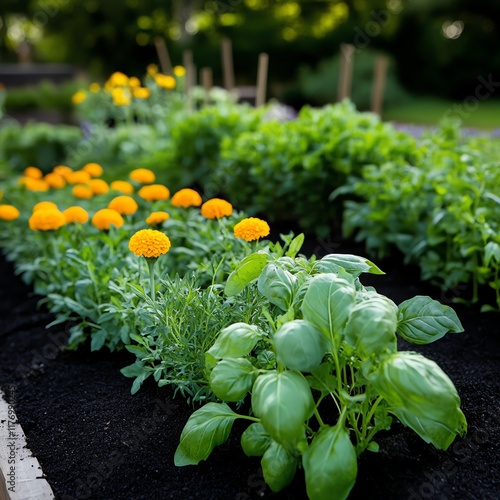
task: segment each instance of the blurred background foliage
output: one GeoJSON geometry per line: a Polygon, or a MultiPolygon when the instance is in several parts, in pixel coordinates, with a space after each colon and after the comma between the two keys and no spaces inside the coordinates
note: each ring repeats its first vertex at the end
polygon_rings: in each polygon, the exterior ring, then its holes
{"type": "Polygon", "coordinates": [[[157,36],[164,36],[174,64],[182,64],[182,50],[192,48],[197,68],[213,67],[215,84],[222,84],[220,44],[224,36],[232,39],[237,85],[255,83],[258,52],[264,51],[270,54],[270,94],[298,108],[305,103],[324,104],[335,99],[339,46],[344,42],[356,46],[355,81],[360,88],[352,99],[362,109],[367,100],[371,81],[373,51],[383,51],[391,56],[391,66],[386,96],[397,105],[407,92],[449,99],[463,99],[473,94],[481,76],[500,74],[500,27],[500,2],[486,0],[107,0],[3,0],[0,4],[0,63],[14,62],[25,56],[28,45],[34,62],[70,63],[84,70],[91,79],[101,80],[117,69],[130,75],[143,76],[146,63],[158,61],[154,41],[157,36]]]}

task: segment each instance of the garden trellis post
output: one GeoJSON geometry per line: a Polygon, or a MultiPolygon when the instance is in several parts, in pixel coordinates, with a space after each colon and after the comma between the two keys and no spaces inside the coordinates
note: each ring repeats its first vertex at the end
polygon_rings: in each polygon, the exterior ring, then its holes
{"type": "Polygon", "coordinates": [[[229,91],[233,90],[235,84],[232,49],[232,45],[231,40],[227,39],[222,39],[222,60],[223,78],[224,88],[229,91]]]}
{"type": "Polygon", "coordinates": [[[265,102],[266,98],[267,76],[268,72],[268,67],[269,57],[267,53],[260,53],[258,63],[257,82],[256,99],[255,103],[256,107],[262,106],[265,102]]]}
{"type": "Polygon", "coordinates": [[[381,116],[382,114],[384,92],[387,73],[389,59],[385,56],[378,56],[375,62],[374,77],[374,81],[371,102],[371,111],[381,116]]]}
{"type": "Polygon", "coordinates": [[[157,36],[154,41],[162,73],[167,74],[171,74],[173,73],[171,60],[168,51],[166,43],[163,37],[157,36]]]}
{"type": "Polygon", "coordinates": [[[338,86],[338,101],[341,101],[351,96],[353,62],[355,47],[349,44],[342,44],[341,49],[340,70],[338,86]]]}

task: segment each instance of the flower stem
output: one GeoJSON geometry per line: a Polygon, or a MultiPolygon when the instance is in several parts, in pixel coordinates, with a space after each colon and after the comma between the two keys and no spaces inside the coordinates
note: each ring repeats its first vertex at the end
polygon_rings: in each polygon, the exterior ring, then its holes
{"type": "Polygon", "coordinates": [[[150,293],[152,301],[155,303],[155,284],[154,267],[156,260],[157,259],[148,258],[147,261],[150,277],[150,293]]]}

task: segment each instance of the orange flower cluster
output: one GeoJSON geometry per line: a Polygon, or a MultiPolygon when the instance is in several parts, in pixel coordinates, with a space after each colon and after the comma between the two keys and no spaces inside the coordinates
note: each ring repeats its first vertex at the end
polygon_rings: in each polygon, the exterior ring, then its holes
{"type": "Polygon", "coordinates": [[[53,208],[43,208],[38,210],[34,211],[29,220],[29,225],[30,229],[43,231],[54,230],[58,229],[66,224],[66,220],[64,216],[60,211],[53,208]]]}
{"type": "Polygon", "coordinates": [[[147,258],[156,258],[168,252],[171,246],[171,243],[168,237],[163,233],[159,231],[150,229],[145,229],[136,232],[131,238],[129,242],[129,248],[135,255],[147,258]]]}
{"type": "Polygon", "coordinates": [[[102,209],[95,213],[92,219],[92,224],[96,227],[101,230],[109,230],[112,224],[118,228],[120,227],[125,223],[122,217],[116,210],[110,209],[102,209]]]}
{"type": "Polygon", "coordinates": [[[146,223],[151,226],[157,226],[159,225],[170,218],[170,215],[166,212],[162,211],[158,211],[156,212],[152,212],[146,219],[146,223]]]}
{"type": "Polygon", "coordinates": [[[123,195],[114,198],[108,205],[108,208],[111,209],[116,210],[119,214],[124,215],[130,215],[134,213],[138,210],[138,205],[136,201],[130,196],[123,195]]]}
{"type": "Polygon", "coordinates": [[[5,204],[1,205],[0,206],[0,218],[1,220],[10,221],[17,219],[20,215],[20,214],[19,210],[15,207],[11,205],[5,204]]]}
{"type": "Polygon", "coordinates": [[[182,207],[186,208],[194,206],[200,206],[202,203],[202,199],[199,193],[192,189],[186,188],[182,189],[174,194],[171,201],[172,205],[176,207],[182,207]]]}
{"type": "Polygon", "coordinates": [[[259,239],[266,236],[270,233],[270,228],[267,222],[262,220],[258,218],[250,217],[243,220],[236,224],[234,228],[234,233],[235,237],[242,239],[248,242],[259,239]]]}
{"type": "Polygon", "coordinates": [[[67,223],[73,223],[77,222],[82,224],[87,222],[89,218],[89,214],[81,207],[77,206],[72,206],[62,212],[65,218],[67,223]]]}
{"type": "Polygon", "coordinates": [[[154,173],[150,169],[140,168],[132,171],[129,175],[130,179],[138,183],[143,184],[149,184],[154,182],[156,178],[154,173]]]}
{"type": "Polygon", "coordinates": [[[138,192],[138,195],[145,200],[150,201],[166,200],[170,197],[170,193],[169,189],[165,186],[160,184],[152,184],[147,186],[143,186],[138,192]]]}

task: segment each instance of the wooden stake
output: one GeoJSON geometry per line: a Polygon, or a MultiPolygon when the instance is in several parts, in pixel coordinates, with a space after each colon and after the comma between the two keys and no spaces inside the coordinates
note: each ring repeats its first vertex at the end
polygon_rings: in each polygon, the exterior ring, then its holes
{"type": "Polygon", "coordinates": [[[384,92],[387,73],[388,65],[388,58],[384,56],[378,56],[375,63],[374,76],[374,82],[371,101],[371,111],[378,114],[380,116],[382,116],[383,103],[384,92]]]}
{"type": "Polygon", "coordinates": [[[338,87],[338,102],[351,97],[352,80],[353,60],[355,48],[353,45],[347,44],[341,44],[341,54],[340,71],[338,87]]]}
{"type": "Polygon", "coordinates": [[[268,71],[268,67],[269,57],[267,53],[260,53],[258,62],[257,83],[256,99],[255,103],[256,107],[264,105],[266,100],[267,77],[268,71]]]}
{"type": "Polygon", "coordinates": [[[154,41],[159,61],[160,61],[160,66],[162,73],[167,74],[172,74],[173,72],[172,64],[169,55],[165,40],[162,36],[157,36],[154,41]]]}
{"type": "Polygon", "coordinates": [[[200,73],[200,77],[202,85],[205,91],[207,92],[212,88],[213,84],[213,73],[211,68],[207,67],[201,69],[200,73]]]}
{"type": "Polygon", "coordinates": [[[229,91],[233,89],[235,85],[234,80],[233,56],[232,51],[232,42],[228,39],[222,39],[222,60],[223,76],[224,88],[229,91]]]}

